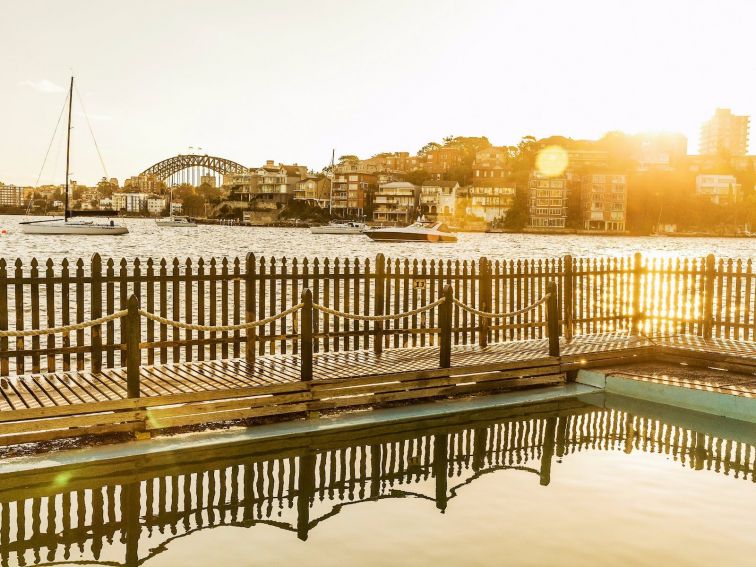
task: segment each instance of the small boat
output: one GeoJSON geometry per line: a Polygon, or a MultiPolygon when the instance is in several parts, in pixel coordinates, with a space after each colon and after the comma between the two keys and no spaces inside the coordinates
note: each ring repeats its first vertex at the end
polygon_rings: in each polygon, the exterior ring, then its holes
{"type": "MultiPolygon", "coordinates": [[[[158,219],[156,219],[156,225],[160,227],[184,227],[188,228],[195,227],[198,225],[189,217],[185,216],[174,216],[172,213],[170,216],[158,219]]],[[[173,187],[171,187],[170,192],[168,209],[170,213],[173,211],[173,187]]]]}
{"type": "Polygon", "coordinates": [[[162,227],[196,227],[197,225],[190,217],[182,216],[172,216],[163,218],[159,219],[156,219],[156,225],[162,227]]]}
{"type": "Polygon", "coordinates": [[[375,241],[414,242],[457,242],[457,238],[449,229],[446,225],[440,222],[430,222],[420,218],[414,223],[406,227],[397,227],[377,228],[364,232],[369,238],[375,241]]]}
{"type": "Polygon", "coordinates": [[[365,233],[367,226],[363,223],[351,221],[331,221],[328,225],[311,227],[311,234],[344,234],[346,235],[365,233]]]}
{"type": "Polygon", "coordinates": [[[72,211],[69,207],[70,154],[72,103],[73,99],[74,77],[71,77],[68,99],[68,130],[66,148],[65,206],[63,218],[20,222],[22,234],[45,235],[121,235],[129,233],[127,226],[116,224],[113,220],[103,222],[75,219],[76,216],[116,216],[115,211],[72,211]]]}

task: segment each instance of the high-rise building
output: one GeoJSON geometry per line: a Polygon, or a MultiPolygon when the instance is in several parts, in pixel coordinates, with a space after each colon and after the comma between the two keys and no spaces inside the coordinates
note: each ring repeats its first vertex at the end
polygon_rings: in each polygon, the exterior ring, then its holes
{"type": "Polygon", "coordinates": [[[375,173],[367,173],[363,163],[352,162],[336,166],[332,182],[331,201],[332,212],[336,215],[342,217],[362,217],[365,213],[365,208],[371,204],[377,185],[377,178],[375,173]]]}
{"type": "Polygon", "coordinates": [[[741,187],[734,175],[726,174],[700,174],[696,176],[696,194],[707,197],[712,203],[722,205],[736,203],[739,199],[741,187]]]}
{"type": "Polygon", "coordinates": [[[19,207],[23,205],[23,196],[24,190],[22,187],[11,185],[5,185],[0,183],[0,206],[6,206],[19,207]]]}
{"type": "Polygon", "coordinates": [[[748,146],[749,123],[750,117],[733,115],[730,109],[718,108],[713,117],[702,125],[699,153],[703,155],[713,155],[721,153],[725,153],[731,156],[742,156],[747,154],[748,146]]]}
{"type": "Polygon", "coordinates": [[[621,232],[626,230],[627,180],[625,174],[602,174],[584,174],[581,179],[581,205],[582,229],[610,232],[621,232]]]}
{"type": "Polygon", "coordinates": [[[535,171],[531,173],[529,184],[529,207],[530,227],[534,229],[562,229],[566,227],[568,197],[569,192],[567,176],[548,177],[535,171]]]}

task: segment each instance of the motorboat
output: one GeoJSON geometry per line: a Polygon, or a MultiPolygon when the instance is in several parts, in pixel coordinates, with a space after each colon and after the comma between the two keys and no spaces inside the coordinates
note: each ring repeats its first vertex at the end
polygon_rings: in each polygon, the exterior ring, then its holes
{"type": "Polygon", "coordinates": [[[70,193],[69,179],[70,175],[71,125],[72,107],[74,91],[74,77],[71,77],[68,98],[68,131],[66,145],[65,204],[63,219],[59,218],[20,222],[22,234],[45,235],[123,235],[129,232],[127,227],[112,220],[102,221],[83,220],[75,217],[79,216],[88,217],[97,216],[101,217],[116,216],[116,211],[101,211],[91,210],[73,211],[69,209],[70,193]]]}
{"type": "Polygon", "coordinates": [[[353,221],[333,221],[326,225],[311,227],[311,234],[341,234],[345,235],[360,234],[364,232],[367,228],[366,224],[353,221]]]}
{"type": "Polygon", "coordinates": [[[195,227],[198,225],[190,217],[182,216],[172,216],[163,218],[156,219],[156,225],[162,227],[195,227]]]}
{"type": "Polygon", "coordinates": [[[457,242],[457,238],[443,222],[431,222],[421,218],[414,223],[405,227],[395,227],[377,228],[364,232],[368,237],[375,241],[412,242],[457,242]]]}

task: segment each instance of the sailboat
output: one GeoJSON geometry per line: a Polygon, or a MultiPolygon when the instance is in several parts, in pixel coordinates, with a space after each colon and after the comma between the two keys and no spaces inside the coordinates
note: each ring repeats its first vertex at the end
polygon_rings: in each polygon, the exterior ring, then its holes
{"type": "Polygon", "coordinates": [[[129,232],[127,227],[111,220],[104,223],[90,220],[78,219],[74,217],[91,216],[109,216],[115,211],[71,211],[69,207],[70,193],[69,181],[72,108],[74,80],[71,76],[68,103],[68,122],[66,156],[65,199],[64,219],[49,219],[34,221],[20,222],[22,234],[52,235],[123,235],[129,232]]]}
{"type": "Polygon", "coordinates": [[[156,219],[156,225],[160,227],[197,227],[197,225],[190,217],[184,216],[174,216],[172,213],[173,209],[172,202],[173,187],[171,187],[169,201],[169,208],[170,216],[156,219]]]}

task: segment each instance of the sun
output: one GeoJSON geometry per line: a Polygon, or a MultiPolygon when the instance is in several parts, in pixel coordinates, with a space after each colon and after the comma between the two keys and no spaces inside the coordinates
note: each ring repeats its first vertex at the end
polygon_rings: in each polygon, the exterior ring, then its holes
{"type": "Polygon", "coordinates": [[[536,157],[536,168],[541,175],[548,177],[556,177],[562,174],[567,168],[569,160],[567,151],[559,145],[551,145],[543,148],[536,157]]]}

